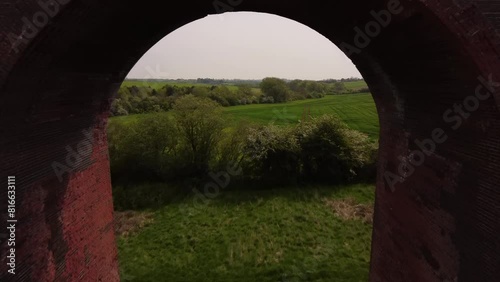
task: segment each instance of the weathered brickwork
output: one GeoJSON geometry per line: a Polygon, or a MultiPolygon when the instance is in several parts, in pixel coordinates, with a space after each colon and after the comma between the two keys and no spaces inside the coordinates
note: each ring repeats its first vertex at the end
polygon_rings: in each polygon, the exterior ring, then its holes
{"type": "MultiPolygon", "coordinates": [[[[0,228],[5,231],[7,205],[6,180],[8,175],[16,175],[17,234],[16,239],[16,276],[7,273],[8,243],[2,239],[0,246],[0,281],[119,281],[118,261],[113,229],[111,183],[105,130],[110,103],[121,82],[140,57],[163,36],[185,24],[216,12],[210,0],[179,1],[174,4],[168,1],[92,0],[52,0],[30,1],[0,0],[0,184],[0,228]]],[[[370,281],[500,281],[500,86],[482,87],[481,92],[485,99],[479,101],[477,109],[456,115],[453,105],[471,100],[484,79],[500,80],[500,0],[401,0],[402,11],[392,16],[389,24],[373,37],[368,45],[351,54],[351,58],[369,84],[377,105],[381,126],[380,151],[370,281]],[[437,139],[447,138],[435,146],[422,164],[409,166],[404,158],[419,150],[418,144],[437,136],[433,132],[440,129],[437,139]],[[388,172],[398,174],[402,163],[408,165],[401,171],[407,178],[403,181],[392,182],[386,178],[388,172]],[[449,108],[453,115],[446,115],[449,108]]],[[[286,1],[244,0],[235,10],[273,13],[299,21],[318,31],[340,47],[344,42],[354,47],[355,27],[363,28],[374,19],[372,13],[387,9],[389,0],[343,1],[286,1]]]]}

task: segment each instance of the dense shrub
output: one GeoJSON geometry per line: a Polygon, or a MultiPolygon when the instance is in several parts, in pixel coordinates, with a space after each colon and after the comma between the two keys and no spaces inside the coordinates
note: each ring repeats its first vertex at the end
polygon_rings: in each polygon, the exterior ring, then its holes
{"type": "Polygon", "coordinates": [[[206,174],[210,168],[210,164],[214,159],[224,123],[219,105],[206,98],[197,98],[191,95],[187,95],[177,100],[173,110],[173,116],[166,113],[158,113],[141,116],[129,123],[125,124],[118,122],[111,123],[108,128],[108,138],[112,176],[115,183],[122,183],[148,181],[175,181],[206,174]]]}
{"type": "Polygon", "coordinates": [[[300,148],[294,133],[294,127],[280,127],[272,125],[250,129],[248,134],[244,152],[245,156],[243,166],[245,175],[250,178],[256,178],[269,183],[287,183],[296,181],[299,174],[299,160],[300,148]]]}
{"type": "Polygon", "coordinates": [[[362,133],[351,129],[337,117],[329,115],[324,116],[307,121],[301,124],[297,129],[298,141],[300,145],[301,149],[302,175],[304,180],[308,182],[337,183],[343,183],[354,179],[359,172],[361,170],[372,162],[375,148],[368,136],[362,133]]]}
{"type": "Polygon", "coordinates": [[[236,164],[240,164],[243,160],[245,156],[243,152],[245,148],[246,143],[246,139],[252,126],[245,122],[240,122],[233,127],[227,128],[222,132],[221,137],[217,146],[217,154],[214,162],[212,168],[213,171],[222,171],[227,170],[228,165],[232,166],[236,164]]]}
{"type": "Polygon", "coordinates": [[[352,181],[374,181],[376,174],[375,160],[377,153],[377,144],[370,141],[367,135],[351,129],[335,116],[327,115],[309,120],[295,126],[281,127],[273,125],[263,126],[253,126],[244,123],[225,129],[220,105],[207,98],[197,98],[190,94],[178,99],[173,108],[172,115],[164,113],[151,114],[138,119],[130,124],[112,123],[109,128],[109,148],[113,181],[126,187],[129,182],[158,181],[166,181],[171,182],[188,181],[193,185],[203,184],[210,172],[224,171],[230,165],[240,164],[244,172],[232,180],[241,182],[254,181],[271,186],[280,184],[311,183],[340,184],[352,181]]]}
{"type": "Polygon", "coordinates": [[[376,153],[376,144],[372,143],[367,135],[351,129],[344,123],[334,116],[327,115],[310,120],[294,127],[279,127],[272,125],[251,129],[248,134],[244,152],[245,157],[244,162],[245,176],[267,182],[288,183],[292,182],[323,183],[338,184],[356,180],[372,180],[376,153]]]}
{"type": "Polygon", "coordinates": [[[122,86],[119,90],[116,97],[111,106],[111,116],[121,116],[131,114],[143,114],[147,113],[168,111],[172,109],[175,101],[181,97],[189,95],[193,95],[200,98],[208,98],[225,107],[240,105],[264,103],[279,103],[310,98],[322,98],[327,94],[332,92],[332,87],[327,83],[314,81],[296,80],[288,82],[284,80],[276,78],[265,78],[260,84],[260,91],[254,91],[257,84],[250,85],[246,84],[239,84],[236,89],[231,89],[222,82],[218,80],[201,79],[196,82],[203,81],[211,81],[213,83],[221,83],[216,85],[202,85],[180,86],[167,84],[160,88],[155,89],[149,86],[147,81],[137,82],[139,85],[126,86],[122,86]]]}
{"type": "Polygon", "coordinates": [[[144,179],[155,180],[168,179],[172,161],[176,159],[176,149],[178,146],[178,134],[171,118],[164,114],[157,113],[144,116],[137,120],[129,124],[113,123],[108,127],[108,138],[111,168],[113,179],[119,182],[140,181],[144,179]]]}

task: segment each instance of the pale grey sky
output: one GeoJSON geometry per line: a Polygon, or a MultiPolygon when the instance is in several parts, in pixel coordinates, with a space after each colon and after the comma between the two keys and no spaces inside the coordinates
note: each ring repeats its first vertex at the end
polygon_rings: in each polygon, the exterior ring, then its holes
{"type": "Polygon", "coordinates": [[[336,46],[323,36],[312,29],[295,21],[275,15],[249,12],[238,12],[219,15],[211,15],[188,24],[169,34],[148,51],[128,74],[128,78],[176,78],[194,79],[199,78],[234,79],[261,79],[265,77],[278,77],[288,79],[306,79],[317,80],[335,78],[362,77],[351,61],[336,46]]]}

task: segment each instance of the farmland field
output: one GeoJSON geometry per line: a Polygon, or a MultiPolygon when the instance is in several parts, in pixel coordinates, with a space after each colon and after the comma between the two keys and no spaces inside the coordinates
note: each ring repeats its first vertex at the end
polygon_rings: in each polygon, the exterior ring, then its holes
{"type": "Polygon", "coordinates": [[[377,138],[379,133],[378,118],[374,102],[370,94],[348,94],[344,95],[329,95],[320,99],[314,99],[290,102],[283,104],[262,104],[231,107],[225,108],[225,113],[233,118],[233,120],[246,120],[264,124],[272,122],[279,125],[294,124],[303,118],[307,118],[309,114],[312,116],[319,116],[325,114],[335,114],[345,122],[353,129],[358,130],[367,134],[373,138],[377,138]]]}
{"type": "MultiPolygon", "coordinates": [[[[369,135],[373,139],[377,139],[379,135],[379,125],[377,113],[373,99],[370,94],[348,94],[344,95],[329,95],[323,98],[297,101],[281,104],[260,104],[229,107],[223,109],[230,122],[247,121],[262,124],[268,124],[272,122],[278,125],[294,124],[299,122],[303,118],[307,118],[309,114],[312,116],[318,116],[324,114],[335,114],[345,122],[353,129],[358,130],[369,135]]],[[[141,117],[141,115],[129,115],[131,116],[112,117],[109,122],[120,122],[125,123],[130,122],[141,117]]]]}
{"type": "Polygon", "coordinates": [[[368,87],[365,81],[363,80],[359,80],[361,81],[344,82],[345,87],[349,90],[354,90],[358,89],[367,88],[368,87]]]}

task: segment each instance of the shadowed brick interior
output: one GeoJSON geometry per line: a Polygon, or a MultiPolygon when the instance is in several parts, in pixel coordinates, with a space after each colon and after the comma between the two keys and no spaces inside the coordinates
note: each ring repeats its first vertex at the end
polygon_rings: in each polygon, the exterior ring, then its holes
{"type": "MultiPolygon", "coordinates": [[[[370,275],[370,281],[500,281],[500,88],[455,131],[443,119],[443,113],[475,92],[481,76],[500,80],[500,0],[495,0],[400,0],[404,10],[359,54],[350,56],[368,83],[376,103],[381,126],[380,148],[370,275]],[[388,171],[397,172],[401,157],[418,148],[413,141],[431,138],[434,128],[443,128],[449,138],[403,183],[397,184],[393,193],[383,175],[388,171]]],[[[9,248],[4,239],[0,246],[0,281],[119,281],[116,245],[113,230],[111,182],[105,129],[111,102],[124,77],[147,50],[166,35],[185,24],[216,12],[211,0],[169,1],[92,0],[58,0],[58,11],[34,37],[21,43],[13,51],[10,39],[23,33],[23,17],[30,19],[42,9],[36,1],[0,0],[0,157],[2,227],[6,221],[6,176],[15,174],[17,183],[17,275],[6,275],[6,255],[9,248]],[[59,179],[53,168],[54,162],[68,165],[68,149],[77,150],[88,141],[92,152],[80,159],[71,171],[59,179]]],[[[271,13],[298,21],[314,29],[339,46],[343,41],[353,45],[354,27],[362,28],[373,19],[369,12],[385,9],[387,1],[374,0],[304,1],[284,1],[244,0],[235,10],[271,13]]]]}

